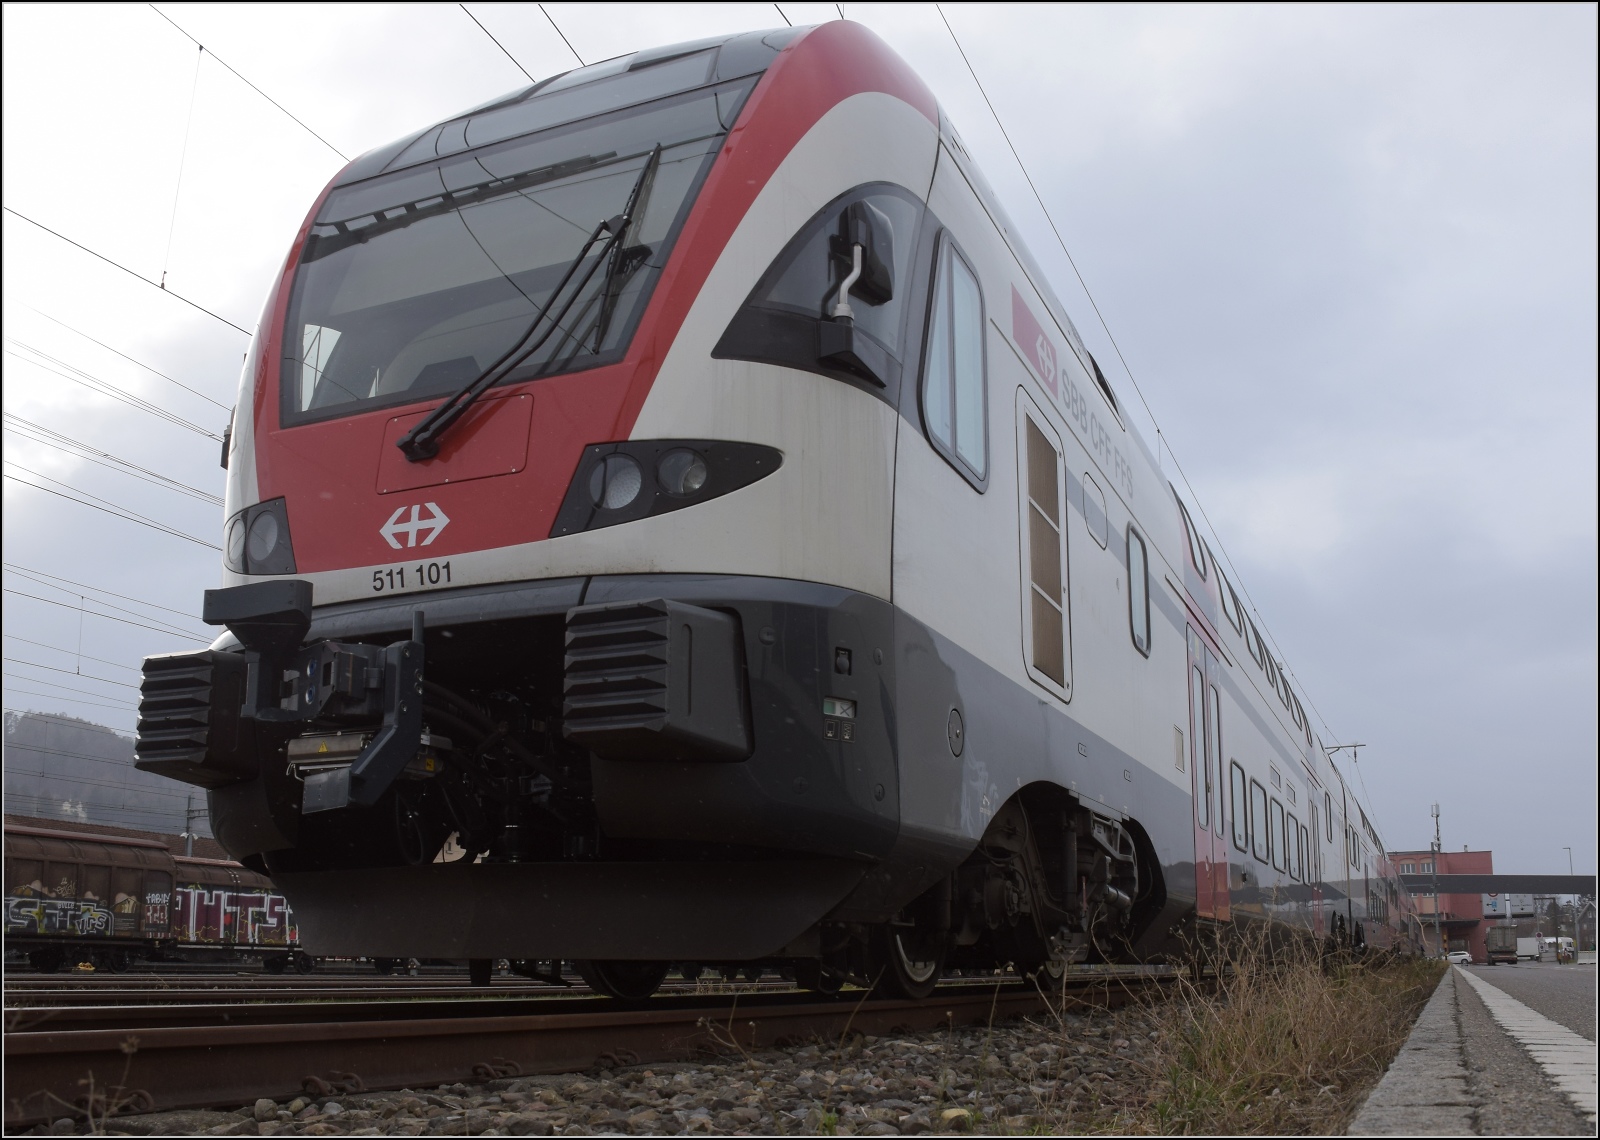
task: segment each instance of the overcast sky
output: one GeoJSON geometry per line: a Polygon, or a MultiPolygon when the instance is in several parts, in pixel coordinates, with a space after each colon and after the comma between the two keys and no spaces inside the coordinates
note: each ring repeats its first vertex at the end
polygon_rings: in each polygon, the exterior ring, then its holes
{"type": "MultiPolygon", "coordinates": [[[[1492,848],[1498,871],[1528,872],[1596,869],[1596,7],[946,7],[945,11],[1089,285],[1127,366],[1124,370],[934,7],[848,3],[843,14],[871,26],[922,74],[961,131],[1154,449],[1158,437],[1126,370],[1160,423],[1164,471],[1183,487],[1174,455],[1331,742],[1366,742],[1353,776],[1391,849],[1426,846],[1437,801],[1447,848],[1492,848]]],[[[247,329],[314,195],[354,155],[528,82],[460,6],[199,6],[165,9],[208,53],[147,6],[4,6],[4,204],[247,329]]],[[[209,639],[193,615],[217,572],[219,541],[219,443],[247,340],[239,331],[5,213],[5,708],[69,713],[131,730],[139,658],[209,639]],[[40,485],[145,517],[185,536],[166,534],[36,489],[40,485]],[[183,486],[153,483],[84,459],[86,446],[183,486]],[[101,382],[178,418],[165,420],[95,389],[101,382]]],[[[547,5],[585,62],[659,44],[782,24],[774,5],[547,5]]],[[[535,79],[577,63],[537,6],[478,5],[471,11],[535,79]]],[[[837,18],[834,5],[783,4],[795,24],[837,18]]]]}

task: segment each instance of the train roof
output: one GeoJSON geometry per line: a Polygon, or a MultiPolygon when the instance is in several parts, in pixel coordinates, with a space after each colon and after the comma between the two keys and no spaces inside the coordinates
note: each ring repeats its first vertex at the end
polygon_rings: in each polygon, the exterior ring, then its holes
{"type": "Polygon", "coordinates": [[[773,29],[698,40],[648,49],[560,73],[467,110],[356,158],[334,179],[333,186],[340,186],[500,141],[710,84],[763,73],[781,50],[809,28],[773,29]]]}

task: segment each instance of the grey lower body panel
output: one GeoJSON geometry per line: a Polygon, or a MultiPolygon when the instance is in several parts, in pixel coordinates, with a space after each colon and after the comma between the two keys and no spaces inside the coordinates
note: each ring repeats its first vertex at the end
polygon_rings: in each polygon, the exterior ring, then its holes
{"type": "Polygon", "coordinates": [[[855,886],[866,865],[829,859],[763,862],[490,864],[440,863],[422,867],[277,875],[275,881],[295,910],[301,946],[316,955],[447,958],[626,959],[686,961],[740,961],[773,956],[802,935],[855,886]]]}

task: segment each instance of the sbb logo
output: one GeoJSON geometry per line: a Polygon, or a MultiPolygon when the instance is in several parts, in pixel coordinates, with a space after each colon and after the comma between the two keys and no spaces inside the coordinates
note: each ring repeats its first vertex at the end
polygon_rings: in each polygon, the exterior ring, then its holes
{"type": "Polygon", "coordinates": [[[450,521],[443,511],[433,501],[398,508],[380,529],[380,534],[393,549],[403,548],[398,536],[405,535],[405,547],[417,547],[419,532],[427,532],[420,545],[426,546],[432,543],[450,521]],[[427,518],[421,516],[425,508],[429,513],[427,518]]]}

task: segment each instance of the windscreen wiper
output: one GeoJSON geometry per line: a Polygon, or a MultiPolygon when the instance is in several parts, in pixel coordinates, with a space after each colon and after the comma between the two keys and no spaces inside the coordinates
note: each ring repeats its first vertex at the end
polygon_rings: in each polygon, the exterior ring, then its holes
{"type": "Polygon", "coordinates": [[[546,343],[601,266],[616,247],[630,227],[644,187],[660,161],[661,147],[657,144],[636,181],[622,213],[599,222],[568,266],[555,288],[518,340],[472,382],[457,391],[410,429],[396,444],[411,462],[420,462],[437,456],[441,437],[489,388],[509,374],[546,343]],[[556,314],[549,316],[571,280],[597,245],[600,252],[556,314]],[[548,326],[535,338],[548,316],[548,326]]]}
{"type": "Polygon", "coordinates": [[[658,143],[633,191],[628,210],[628,220],[610,254],[608,266],[599,292],[600,306],[594,337],[594,352],[600,352],[622,289],[651,252],[647,245],[626,245],[627,236],[636,220],[646,212],[662,154],[662,148],[658,143]]]}
{"type": "Polygon", "coordinates": [[[617,154],[613,151],[600,155],[585,155],[514,175],[497,178],[452,190],[442,190],[414,201],[398,203],[338,220],[315,222],[301,261],[309,263],[382,234],[405,228],[413,224],[570,176],[615,160],[617,154]],[[318,229],[335,231],[331,233],[316,233],[318,229]]]}

